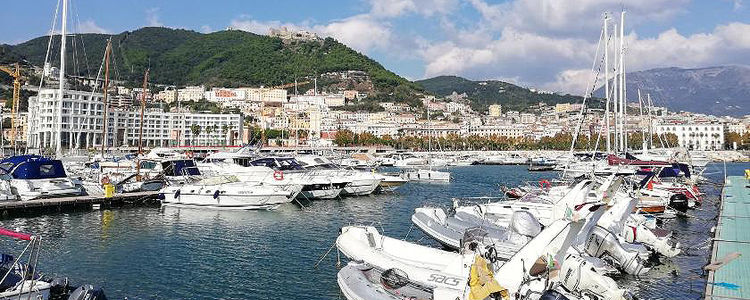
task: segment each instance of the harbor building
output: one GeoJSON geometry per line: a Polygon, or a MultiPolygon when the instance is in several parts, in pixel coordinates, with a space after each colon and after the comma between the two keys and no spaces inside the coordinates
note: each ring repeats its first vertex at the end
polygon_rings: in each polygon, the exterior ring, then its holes
{"type": "Polygon", "coordinates": [[[678,139],[679,146],[692,150],[719,150],[723,149],[724,141],[724,125],[711,123],[707,124],[662,124],[656,125],[656,130],[658,134],[674,133],[678,139]]]}
{"type": "MultiPolygon", "coordinates": [[[[65,90],[61,115],[58,111],[58,89],[42,89],[38,96],[30,97],[29,108],[27,138],[30,148],[54,148],[59,140],[64,149],[82,149],[101,146],[103,138],[103,94],[81,91],[65,90]]],[[[211,145],[232,145],[241,136],[243,116],[239,114],[204,114],[200,113],[164,112],[156,108],[144,111],[143,144],[148,147],[167,146],[211,145]],[[194,124],[201,127],[201,133],[194,136],[191,129],[194,124]]],[[[115,108],[111,106],[108,114],[107,131],[107,145],[112,147],[127,146],[137,146],[140,132],[140,108],[115,108]]]]}

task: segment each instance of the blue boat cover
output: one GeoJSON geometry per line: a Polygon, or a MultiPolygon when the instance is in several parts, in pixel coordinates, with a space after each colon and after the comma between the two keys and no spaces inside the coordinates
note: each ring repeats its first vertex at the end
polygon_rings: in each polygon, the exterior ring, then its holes
{"type": "Polygon", "coordinates": [[[59,178],[63,178],[67,177],[63,166],[61,160],[54,160],[46,157],[35,155],[21,155],[10,157],[0,160],[0,169],[10,174],[15,179],[38,179],[59,178]]]}
{"type": "Polygon", "coordinates": [[[173,161],[164,162],[162,166],[164,170],[166,176],[200,175],[201,175],[193,160],[171,160],[173,161]]]}

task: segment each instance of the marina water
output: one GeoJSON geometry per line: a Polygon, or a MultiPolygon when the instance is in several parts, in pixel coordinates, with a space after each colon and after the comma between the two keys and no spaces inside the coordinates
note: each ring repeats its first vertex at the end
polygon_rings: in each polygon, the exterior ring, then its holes
{"type": "MultiPolygon", "coordinates": [[[[304,209],[292,204],[285,205],[274,211],[224,211],[147,207],[141,207],[52,214],[44,216],[3,220],[2,227],[43,236],[40,269],[49,275],[68,276],[73,284],[88,283],[103,286],[109,299],[340,299],[336,281],[337,250],[332,250],[317,268],[312,268],[321,256],[332,246],[341,226],[351,224],[373,224],[387,235],[437,247],[436,243],[411,225],[410,218],[414,208],[427,204],[450,207],[452,197],[498,196],[502,184],[513,188],[525,181],[537,182],[542,179],[555,178],[555,172],[528,173],[525,166],[470,166],[451,168],[453,180],[450,184],[429,184],[407,183],[395,193],[306,203],[304,209]]],[[[708,195],[702,207],[689,211],[690,216],[664,220],[665,228],[673,231],[685,252],[677,257],[666,261],[643,277],[622,276],[617,281],[643,299],[696,299],[701,297],[705,284],[701,269],[707,262],[710,249],[710,230],[714,226],[720,186],[708,183],[701,188],[708,195]]],[[[723,165],[711,164],[705,173],[711,182],[720,183],[723,177],[723,165]]],[[[5,239],[0,245],[5,252],[18,254],[24,244],[5,239]]],[[[740,174],[749,164],[731,164],[727,166],[730,174],[740,174]]]]}

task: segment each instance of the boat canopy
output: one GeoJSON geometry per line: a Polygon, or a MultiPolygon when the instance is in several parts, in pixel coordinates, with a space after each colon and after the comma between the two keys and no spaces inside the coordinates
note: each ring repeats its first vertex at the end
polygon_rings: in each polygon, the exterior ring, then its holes
{"type": "Polygon", "coordinates": [[[54,160],[46,157],[35,155],[20,155],[6,158],[0,161],[0,169],[1,169],[9,174],[15,179],[38,179],[61,178],[67,177],[63,166],[61,160],[54,160]]]}
{"type": "Polygon", "coordinates": [[[201,175],[199,170],[196,165],[194,161],[189,159],[185,159],[183,160],[171,160],[162,162],[162,167],[166,176],[174,176],[193,175],[197,176],[201,175]]]}

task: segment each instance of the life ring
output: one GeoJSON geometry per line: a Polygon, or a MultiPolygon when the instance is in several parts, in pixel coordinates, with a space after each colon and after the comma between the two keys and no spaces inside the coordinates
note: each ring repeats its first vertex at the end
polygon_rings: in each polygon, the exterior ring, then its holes
{"type": "Polygon", "coordinates": [[[280,181],[284,179],[284,175],[282,171],[278,170],[276,170],[275,172],[274,170],[273,178],[278,181],[280,181]]]}
{"type": "Polygon", "coordinates": [[[109,184],[111,182],[108,176],[107,177],[106,175],[101,178],[101,184],[104,185],[109,184]]]}
{"type": "Polygon", "coordinates": [[[540,188],[544,189],[548,189],[551,188],[551,184],[548,180],[544,179],[540,181],[540,188]]]}

